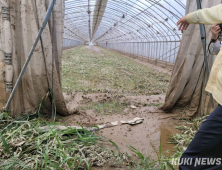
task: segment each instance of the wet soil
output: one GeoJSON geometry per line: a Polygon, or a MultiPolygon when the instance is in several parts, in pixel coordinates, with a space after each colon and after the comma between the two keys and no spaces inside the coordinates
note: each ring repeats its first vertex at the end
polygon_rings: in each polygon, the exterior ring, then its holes
{"type": "MultiPolygon", "coordinates": [[[[150,155],[153,159],[157,159],[156,151],[158,152],[160,144],[160,137],[162,142],[161,145],[163,145],[163,151],[170,150],[171,154],[174,146],[168,143],[169,136],[175,133],[174,126],[178,123],[178,119],[179,115],[166,113],[158,109],[157,105],[164,102],[165,98],[164,95],[152,95],[150,96],[122,96],[118,98],[118,102],[125,101],[128,103],[122,113],[115,114],[115,113],[103,115],[100,115],[92,109],[84,110],[86,111],[77,110],[75,115],[68,116],[63,118],[63,121],[68,125],[76,125],[80,124],[87,127],[92,126],[104,124],[108,122],[112,122],[125,120],[131,120],[135,118],[135,117],[144,118],[144,122],[140,124],[132,126],[130,125],[121,125],[120,122],[118,126],[117,126],[100,130],[101,135],[112,141],[116,143],[120,149],[121,152],[126,152],[130,153],[128,146],[133,146],[146,156],[150,155]]],[[[100,93],[84,95],[82,93],[78,93],[75,95],[64,95],[67,102],[68,102],[68,106],[77,108],[85,103],[94,102],[92,103],[108,101],[115,97],[114,95],[105,93],[100,93]]]]}

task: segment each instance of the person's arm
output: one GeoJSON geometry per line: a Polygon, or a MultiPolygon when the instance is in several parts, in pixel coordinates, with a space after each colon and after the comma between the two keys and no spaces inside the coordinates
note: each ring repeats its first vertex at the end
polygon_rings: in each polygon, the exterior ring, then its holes
{"type": "Polygon", "coordinates": [[[211,27],[211,31],[212,37],[211,36],[212,39],[217,41],[218,36],[220,31],[221,31],[220,27],[218,25],[214,25],[211,27]]]}
{"type": "Polygon", "coordinates": [[[222,4],[219,4],[219,5],[209,8],[201,9],[191,13],[186,16],[187,21],[191,24],[191,23],[196,24],[207,24],[211,25],[214,24],[218,24],[222,23],[222,4]]]}
{"type": "Polygon", "coordinates": [[[202,9],[191,13],[186,16],[182,17],[177,23],[178,27],[179,25],[179,30],[181,30],[182,31],[187,29],[190,23],[191,24],[218,24],[222,23],[222,4],[209,8],[202,9]]]}
{"type": "Polygon", "coordinates": [[[213,25],[210,30],[212,35],[211,38],[211,42],[209,47],[210,53],[215,55],[219,53],[220,49],[220,42],[217,40],[219,32],[221,31],[219,26],[217,25],[213,25]]]}
{"type": "Polygon", "coordinates": [[[214,54],[215,55],[219,53],[220,49],[220,42],[216,39],[218,39],[218,35],[221,30],[219,26],[217,25],[213,25],[211,28],[211,34],[212,34],[210,46],[209,49],[210,47],[209,51],[210,49],[211,54],[214,54]]]}

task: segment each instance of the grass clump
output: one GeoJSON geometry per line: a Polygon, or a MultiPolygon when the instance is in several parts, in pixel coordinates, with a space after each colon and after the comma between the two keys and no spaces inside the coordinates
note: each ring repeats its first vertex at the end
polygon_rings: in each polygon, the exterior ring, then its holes
{"type": "Polygon", "coordinates": [[[1,127],[0,136],[1,140],[0,145],[0,169],[9,170],[28,170],[32,169],[34,170],[43,169],[48,170],[52,169],[65,170],[74,170],[89,169],[93,166],[101,166],[114,158],[114,153],[106,149],[99,146],[98,141],[102,139],[98,137],[93,134],[94,133],[88,131],[83,128],[79,130],[73,128],[69,128],[65,130],[51,129],[47,132],[43,132],[39,127],[52,125],[52,123],[46,122],[41,120],[34,115],[35,118],[30,118],[30,116],[26,116],[22,118],[14,120],[5,113],[1,113],[0,116],[0,129],[1,127]]]}

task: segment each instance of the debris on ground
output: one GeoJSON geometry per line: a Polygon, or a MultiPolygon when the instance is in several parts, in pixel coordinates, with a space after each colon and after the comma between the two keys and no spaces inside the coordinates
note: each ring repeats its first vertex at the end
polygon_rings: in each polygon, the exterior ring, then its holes
{"type": "Polygon", "coordinates": [[[144,120],[143,118],[139,118],[137,117],[132,120],[126,121],[121,121],[121,124],[125,124],[134,125],[142,123],[144,120]]]}
{"type": "Polygon", "coordinates": [[[51,129],[62,130],[66,130],[70,128],[76,128],[74,129],[80,130],[84,128],[85,129],[88,131],[92,132],[98,130],[105,129],[103,128],[108,128],[116,126],[118,126],[118,121],[114,122],[113,122],[100,125],[94,125],[94,127],[90,127],[74,126],[65,126],[55,125],[40,127],[37,129],[44,131],[42,132],[47,132],[51,130],[51,129]]]}
{"type": "Polygon", "coordinates": [[[136,109],[137,107],[133,105],[129,106],[133,109],[136,109]]]}
{"type": "MultiPolygon", "coordinates": [[[[55,125],[40,127],[37,128],[43,132],[47,132],[51,130],[51,129],[62,130],[66,130],[70,128],[74,128],[78,130],[80,130],[84,128],[85,129],[91,132],[98,130],[100,130],[106,128],[110,128],[116,126],[120,125],[119,124],[119,121],[114,121],[116,122],[112,122],[108,123],[110,122],[100,125],[94,125],[94,127],[90,127],[74,126],[67,126],[55,125]]],[[[144,120],[143,118],[139,118],[137,117],[132,120],[128,121],[121,121],[120,120],[121,124],[125,124],[134,125],[142,123],[144,120]]]]}

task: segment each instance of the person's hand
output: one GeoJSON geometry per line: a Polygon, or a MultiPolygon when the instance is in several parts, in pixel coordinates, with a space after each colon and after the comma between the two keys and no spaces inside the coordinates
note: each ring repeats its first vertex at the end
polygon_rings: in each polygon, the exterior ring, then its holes
{"type": "Polygon", "coordinates": [[[188,28],[189,24],[186,18],[186,16],[182,17],[177,23],[178,28],[179,26],[179,30],[181,30],[181,32],[182,32],[188,28]]]}
{"type": "Polygon", "coordinates": [[[218,37],[218,35],[221,30],[219,26],[218,25],[214,25],[211,27],[212,39],[216,40],[218,37]]]}

